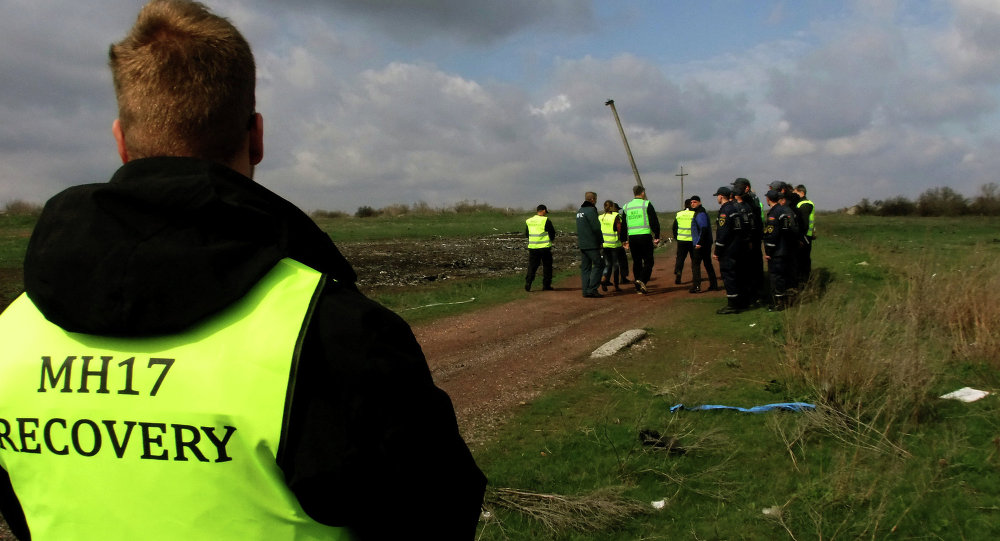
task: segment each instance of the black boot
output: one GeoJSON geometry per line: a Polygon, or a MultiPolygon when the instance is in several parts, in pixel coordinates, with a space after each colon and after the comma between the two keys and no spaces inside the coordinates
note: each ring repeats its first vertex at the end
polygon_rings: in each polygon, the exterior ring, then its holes
{"type": "Polygon", "coordinates": [[[736,297],[727,297],[727,305],[717,311],[717,314],[723,315],[728,314],[737,314],[742,311],[738,305],[736,297]]]}

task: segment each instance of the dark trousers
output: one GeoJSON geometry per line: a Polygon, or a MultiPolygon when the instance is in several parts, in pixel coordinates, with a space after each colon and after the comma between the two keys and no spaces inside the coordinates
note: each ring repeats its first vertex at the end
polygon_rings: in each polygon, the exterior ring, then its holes
{"type": "Polygon", "coordinates": [[[720,273],[727,296],[733,305],[744,305],[743,295],[741,295],[742,289],[745,285],[745,277],[741,280],[738,265],[739,257],[743,254],[731,248],[728,251],[718,254],[719,260],[720,273]]]}
{"type": "Polygon", "coordinates": [[[786,294],[787,289],[792,285],[788,282],[790,277],[789,271],[795,267],[789,264],[789,257],[785,256],[777,256],[768,259],[768,271],[770,283],[772,299],[779,298],[783,298],[786,294]]]}
{"type": "Polygon", "coordinates": [[[701,266],[704,265],[709,282],[710,288],[718,288],[718,282],[714,267],[712,263],[711,250],[711,246],[701,246],[701,248],[695,248],[692,252],[692,287],[700,287],[701,279],[701,266]]]}
{"type": "Polygon", "coordinates": [[[581,254],[581,265],[580,263],[582,291],[584,296],[597,293],[603,266],[600,253],[601,249],[590,249],[586,250],[580,250],[581,254]]]}
{"type": "Polygon", "coordinates": [[[551,287],[553,262],[551,248],[540,248],[536,249],[528,249],[528,266],[525,281],[529,288],[535,277],[538,268],[541,263],[543,269],[542,280],[543,287],[551,287]]]}
{"type": "Polygon", "coordinates": [[[680,275],[684,267],[685,261],[689,256],[692,260],[692,265],[694,265],[694,246],[692,241],[677,241],[676,257],[675,261],[674,272],[675,275],[680,275]]]}
{"type": "Polygon", "coordinates": [[[797,271],[799,283],[808,281],[811,271],[811,253],[813,238],[810,238],[808,243],[801,246],[798,252],[797,271]]]}
{"type": "Polygon", "coordinates": [[[750,241],[749,247],[740,261],[739,266],[740,279],[743,289],[741,293],[748,304],[758,300],[767,298],[768,287],[764,274],[764,264],[762,248],[762,242],[759,238],[750,241]]]}
{"type": "Polygon", "coordinates": [[[654,247],[652,235],[638,235],[636,236],[629,236],[629,247],[633,260],[633,272],[634,280],[648,282],[653,269],[654,259],[654,247]]]}
{"type": "Polygon", "coordinates": [[[618,260],[618,255],[617,248],[602,248],[602,255],[604,263],[603,276],[603,281],[613,283],[616,287],[620,282],[620,275],[619,271],[620,267],[618,260]]]}
{"type": "Polygon", "coordinates": [[[628,265],[628,258],[627,253],[624,247],[619,247],[615,249],[617,257],[617,266],[620,271],[620,275],[622,280],[628,279],[629,274],[628,265]]]}

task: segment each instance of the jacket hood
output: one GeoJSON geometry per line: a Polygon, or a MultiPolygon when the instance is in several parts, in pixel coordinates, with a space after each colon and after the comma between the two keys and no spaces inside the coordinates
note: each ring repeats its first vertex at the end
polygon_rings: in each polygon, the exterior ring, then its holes
{"type": "Polygon", "coordinates": [[[26,293],[48,319],[68,331],[117,336],[142,336],[173,333],[188,327],[241,297],[282,258],[289,257],[334,277],[340,283],[352,288],[357,276],[328,236],[298,208],[250,179],[222,165],[191,158],[134,159],[119,169],[108,183],[75,186],[53,197],[45,206],[29,242],[24,267],[26,293]]]}

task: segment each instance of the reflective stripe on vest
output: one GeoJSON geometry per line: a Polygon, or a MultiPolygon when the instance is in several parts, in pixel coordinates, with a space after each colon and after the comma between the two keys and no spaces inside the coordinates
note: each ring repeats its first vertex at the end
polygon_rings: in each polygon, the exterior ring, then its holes
{"type": "Polygon", "coordinates": [[[628,232],[629,236],[648,234],[652,234],[647,213],[647,208],[650,201],[639,198],[635,198],[627,203],[623,208],[626,216],[628,232]]]}
{"type": "Polygon", "coordinates": [[[695,213],[694,210],[686,209],[676,213],[676,219],[678,226],[677,241],[693,241],[692,228],[692,224],[695,213]]]}
{"type": "Polygon", "coordinates": [[[796,207],[800,207],[804,204],[808,204],[812,206],[811,211],[809,216],[807,229],[806,234],[808,236],[813,236],[815,227],[815,215],[816,211],[815,206],[811,201],[807,199],[802,199],[796,207]]]}
{"type": "Polygon", "coordinates": [[[552,246],[548,233],[545,229],[545,225],[548,220],[547,216],[535,215],[526,220],[528,231],[528,249],[534,249],[547,248],[552,246]]]}
{"type": "Polygon", "coordinates": [[[614,229],[614,223],[619,214],[613,212],[607,212],[599,216],[603,239],[603,248],[616,248],[622,246],[622,244],[618,237],[618,232],[614,229]]]}
{"type": "Polygon", "coordinates": [[[288,399],[303,335],[324,278],[321,274],[293,260],[282,260],[241,299],[182,334],[145,338],[106,337],[67,332],[46,320],[25,294],[15,300],[0,317],[0,462],[8,473],[32,534],[36,540],[105,539],[109,540],[214,539],[323,540],[350,539],[345,530],[319,524],[306,515],[286,484],[276,461],[290,405],[288,399]]]}

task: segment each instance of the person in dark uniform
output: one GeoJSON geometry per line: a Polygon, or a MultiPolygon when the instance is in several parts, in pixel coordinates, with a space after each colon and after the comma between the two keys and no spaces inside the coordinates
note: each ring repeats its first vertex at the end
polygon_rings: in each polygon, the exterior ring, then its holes
{"type": "Polygon", "coordinates": [[[29,419],[9,426],[22,433],[0,438],[0,510],[19,539],[474,539],[487,482],[461,436],[450,397],[435,384],[420,347],[406,321],[359,292],[354,271],[327,234],[294,205],[251,179],[263,155],[263,119],[255,109],[255,62],[248,42],[229,21],[187,0],[154,0],[144,6],[128,36],[111,46],[108,56],[119,110],[111,129],[122,164],[108,182],[73,186],[50,198],[38,219],[24,256],[24,293],[0,317],[0,417],[29,419]],[[406,490],[420,494],[387,511],[386,502],[406,490]],[[40,393],[38,374],[50,357],[52,365],[40,393]]]}
{"type": "Polygon", "coordinates": [[[727,186],[722,186],[714,193],[720,206],[717,222],[714,258],[719,262],[720,272],[726,292],[727,305],[718,310],[717,314],[733,314],[741,312],[746,306],[744,300],[741,296],[741,289],[738,274],[737,263],[750,248],[750,226],[745,217],[744,212],[734,200],[731,188],[727,186]]]}
{"type": "Polygon", "coordinates": [[[529,259],[524,289],[529,292],[539,265],[543,267],[542,284],[542,291],[553,290],[552,284],[553,264],[551,247],[555,236],[555,230],[551,221],[547,216],[547,207],[543,204],[539,204],[536,208],[536,215],[527,219],[524,235],[528,240],[528,251],[529,259]]]}
{"type": "Polygon", "coordinates": [[[765,282],[762,255],[762,219],[764,212],[760,201],[752,188],[749,180],[741,177],[736,179],[733,183],[734,194],[739,202],[745,207],[747,217],[749,217],[751,229],[750,236],[751,244],[749,249],[740,264],[740,274],[744,283],[745,295],[747,302],[756,304],[767,296],[767,286],[765,282]]]}
{"type": "MultiPolygon", "coordinates": [[[[801,236],[806,230],[806,223],[803,222],[800,215],[795,210],[801,201],[801,197],[795,192],[793,186],[783,181],[775,181],[770,184],[769,189],[773,189],[779,192],[781,200],[781,204],[792,210],[795,216],[797,228],[801,236]]],[[[793,247],[794,252],[794,256],[786,263],[792,267],[791,273],[798,278],[800,273],[799,268],[799,263],[802,258],[802,251],[806,249],[806,240],[803,235],[793,247]]]]}
{"type": "Polygon", "coordinates": [[[603,235],[600,221],[596,206],[597,194],[593,192],[586,192],[584,201],[576,214],[577,239],[581,256],[581,278],[582,296],[589,298],[600,298],[604,296],[598,292],[603,268],[603,262],[601,258],[601,250],[603,246],[603,235]]]}
{"type": "Polygon", "coordinates": [[[763,239],[771,289],[771,300],[768,311],[782,311],[792,302],[788,292],[795,287],[794,265],[789,265],[789,260],[795,257],[795,248],[799,240],[798,226],[794,213],[787,207],[780,203],[783,199],[779,191],[771,189],[766,194],[766,200],[770,207],[764,227],[763,239]]]}
{"type": "Polygon", "coordinates": [[[709,216],[702,204],[699,196],[695,195],[691,199],[691,207],[695,214],[692,224],[692,243],[694,247],[692,254],[692,286],[689,290],[690,293],[701,293],[701,268],[703,264],[709,280],[709,291],[719,290],[717,279],[712,258],[713,236],[709,216]]]}

